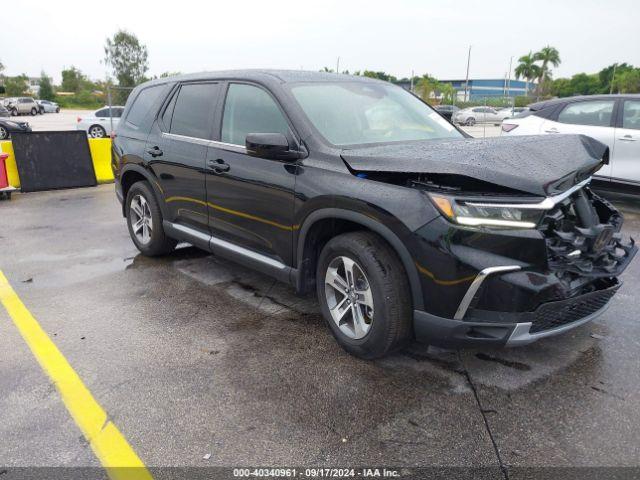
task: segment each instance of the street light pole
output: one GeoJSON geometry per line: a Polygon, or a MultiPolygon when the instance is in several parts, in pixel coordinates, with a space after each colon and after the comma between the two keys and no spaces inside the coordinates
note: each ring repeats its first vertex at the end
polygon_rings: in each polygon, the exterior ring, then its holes
{"type": "Polygon", "coordinates": [[[617,63],[615,63],[613,69],[611,81],[610,86],[610,92],[608,93],[612,94],[613,92],[613,88],[615,76],[617,65],[617,63]]]}
{"type": "Polygon", "coordinates": [[[469,78],[470,58],[472,45],[470,45],[468,51],[468,57],[466,73],[465,88],[464,100],[467,101],[468,89],[469,78]]]}
{"type": "Polygon", "coordinates": [[[510,79],[512,68],[513,55],[512,57],[511,55],[510,60],[508,73],[507,82],[507,96],[510,97],[510,79]]]}
{"type": "Polygon", "coordinates": [[[336,74],[340,73],[339,72],[340,58],[338,55],[337,59],[336,68],[336,74]]]}

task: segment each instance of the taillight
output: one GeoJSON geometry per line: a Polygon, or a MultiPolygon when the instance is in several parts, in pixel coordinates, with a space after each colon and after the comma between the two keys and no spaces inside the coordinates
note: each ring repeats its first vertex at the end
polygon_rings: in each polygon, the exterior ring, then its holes
{"type": "Polygon", "coordinates": [[[81,117],[77,117],[77,121],[79,124],[82,120],[82,118],[81,117]]]}
{"type": "Polygon", "coordinates": [[[517,124],[513,124],[503,123],[502,126],[502,131],[507,132],[507,133],[513,130],[519,126],[517,124]]]}

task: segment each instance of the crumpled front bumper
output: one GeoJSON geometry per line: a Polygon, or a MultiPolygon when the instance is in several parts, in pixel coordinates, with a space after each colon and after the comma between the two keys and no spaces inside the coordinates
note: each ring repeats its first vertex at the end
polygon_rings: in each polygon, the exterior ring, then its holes
{"type": "Polygon", "coordinates": [[[536,310],[529,312],[494,312],[478,310],[472,310],[462,319],[451,319],[439,317],[422,311],[414,311],[414,328],[416,339],[426,343],[450,347],[474,344],[513,346],[524,345],[549,336],[557,335],[577,327],[602,315],[609,306],[609,302],[622,284],[614,278],[601,283],[599,288],[591,292],[565,299],[543,303],[536,310]]]}

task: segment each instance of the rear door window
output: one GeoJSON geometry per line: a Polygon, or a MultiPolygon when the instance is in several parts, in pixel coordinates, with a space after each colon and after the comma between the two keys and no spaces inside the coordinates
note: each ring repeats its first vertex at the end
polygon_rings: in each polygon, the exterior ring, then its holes
{"type": "Polygon", "coordinates": [[[185,136],[204,139],[211,139],[214,113],[218,98],[220,86],[216,83],[203,83],[201,84],[186,84],[182,85],[177,95],[169,129],[170,133],[185,136]]]}
{"type": "Polygon", "coordinates": [[[625,100],[623,110],[623,115],[622,128],[629,129],[633,129],[640,130],[640,100],[625,100]]]}
{"type": "Polygon", "coordinates": [[[108,109],[102,109],[95,112],[95,117],[100,118],[108,117],[108,109]]]}
{"type": "Polygon", "coordinates": [[[597,126],[610,126],[614,107],[615,101],[603,100],[595,100],[568,104],[561,112],[558,117],[558,122],[569,124],[597,126]]]}

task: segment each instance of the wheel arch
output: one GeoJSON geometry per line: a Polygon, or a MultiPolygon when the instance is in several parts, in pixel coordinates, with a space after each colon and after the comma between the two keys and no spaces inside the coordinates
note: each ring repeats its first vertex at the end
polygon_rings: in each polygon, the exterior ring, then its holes
{"type": "Polygon", "coordinates": [[[424,302],[419,275],[414,261],[409,251],[397,235],[387,226],[361,213],[337,208],[324,208],[315,211],[308,215],[300,228],[297,243],[297,277],[294,282],[299,293],[304,293],[312,290],[315,283],[315,273],[319,251],[330,238],[349,231],[368,230],[380,235],[390,246],[398,256],[405,270],[411,289],[413,304],[413,309],[423,309],[424,302]]]}
{"type": "Polygon", "coordinates": [[[120,175],[119,180],[122,190],[122,196],[123,200],[122,205],[122,210],[123,216],[125,216],[126,208],[125,209],[127,195],[129,190],[133,184],[139,181],[147,181],[150,185],[153,192],[157,200],[164,218],[167,218],[166,205],[164,201],[164,196],[161,188],[158,182],[150,172],[141,166],[136,164],[129,164],[124,167],[120,175]]]}

